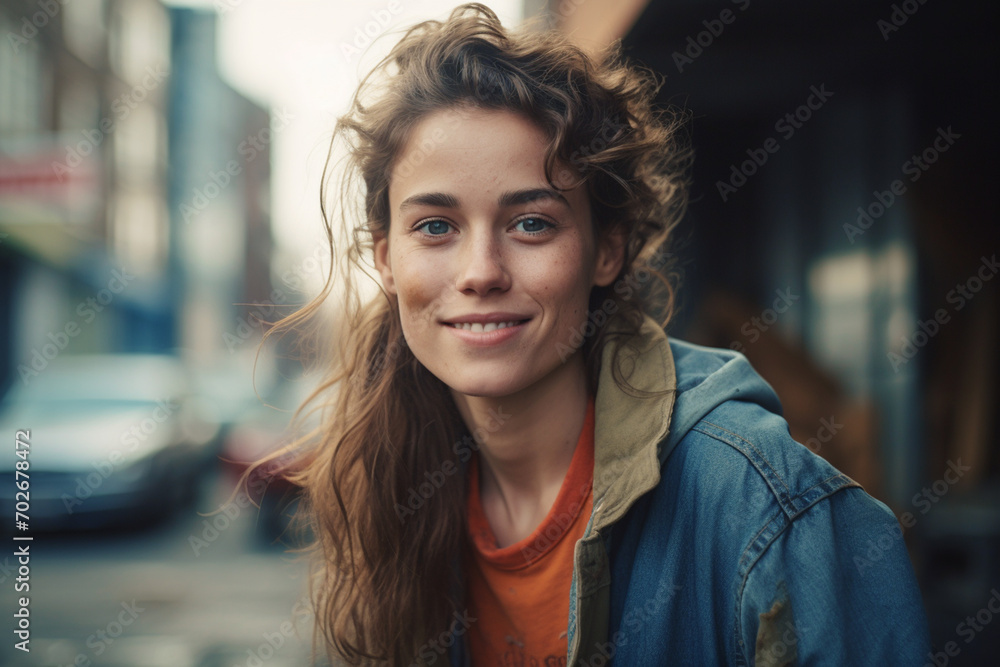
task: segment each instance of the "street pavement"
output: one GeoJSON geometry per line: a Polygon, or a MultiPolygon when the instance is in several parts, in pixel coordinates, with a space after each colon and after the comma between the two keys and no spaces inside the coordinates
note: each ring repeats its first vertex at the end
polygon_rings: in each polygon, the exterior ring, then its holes
{"type": "MultiPolygon", "coordinates": [[[[237,516],[230,505],[230,515],[200,516],[225,504],[232,483],[215,475],[207,481],[197,506],[183,510],[165,524],[135,532],[108,532],[67,535],[35,535],[30,547],[30,592],[15,592],[17,561],[13,546],[0,550],[0,587],[3,591],[3,642],[0,648],[0,665],[35,667],[300,667],[311,665],[312,618],[307,593],[305,556],[268,544],[256,536],[256,507],[241,508],[237,516]],[[17,597],[30,596],[30,654],[16,649],[12,612],[18,609],[17,597]]],[[[8,545],[19,545],[8,536],[2,538],[8,545]]]]}

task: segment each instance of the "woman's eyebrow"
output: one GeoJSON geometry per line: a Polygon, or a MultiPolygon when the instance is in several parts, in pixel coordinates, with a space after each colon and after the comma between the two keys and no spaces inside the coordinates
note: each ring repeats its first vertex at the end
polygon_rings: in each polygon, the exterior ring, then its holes
{"type": "Polygon", "coordinates": [[[459,208],[459,201],[455,196],[445,193],[433,192],[413,195],[405,199],[400,203],[399,208],[401,212],[407,208],[420,205],[447,208],[459,208]]]}
{"type": "MultiPolygon", "coordinates": [[[[501,194],[498,198],[499,207],[507,207],[525,204],[544,199],[554,200],[571,209],[568,200],[559,192],[550,188],[530,188],[521,190],[509,191],[501,194]]],[[[407,208],[421,205],[444,208],[460,208],[460,202],[458,198],[450,194],[438,192],[416,194],[408,197],[401,202],[399,206],[400,213],[407,208]]]]}
{"type": "Polygon", "coordinates": [[[529,203],[543,199],[549,199],[557,201],[568,208],[572,208],[567,200],[562,194],[555,190],[550,188],[533,188],[529,189],[505,192],[498,198],[498,202],[501,207],[506,207],[529,203]]]}

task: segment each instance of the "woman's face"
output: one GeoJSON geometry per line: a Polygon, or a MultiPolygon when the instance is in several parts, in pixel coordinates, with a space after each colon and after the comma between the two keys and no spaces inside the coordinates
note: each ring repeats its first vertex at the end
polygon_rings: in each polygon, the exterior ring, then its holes
{"type": "Polygon", "coordinates": [[[585,185],[562,193],[551,188],[544,175],[545,134],[530,120],[512,112],[461,108],[430,113],[415,126],[396,163],[389,186],[390,226],[388,237],[375,239],[375,262],[386,290],[397,297],[404,336],[415,357],[431,372],[454,391],[471,396],[507,397],[538,382],[565,362],[582,363],[579,351],[573,354],[570,343],[586,322],[590,288],[611,283],[621,266],[620,243],[615,253],[606,245],[596,248],[585,185]]]}

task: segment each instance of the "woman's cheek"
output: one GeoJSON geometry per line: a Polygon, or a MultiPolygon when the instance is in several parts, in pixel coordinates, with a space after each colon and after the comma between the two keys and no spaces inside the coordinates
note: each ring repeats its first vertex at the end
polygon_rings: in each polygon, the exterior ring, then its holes
{"type": "Polygon", "coordinates": [[[447,298],[440,288],[440,284],[432,280],[436,275],[429,271],[406,272],[397,282],[401,321],[405,335],[409,344],[419,346],[421,338],[437,325],[439,317],[448,312],[447,306],[444,302],[447,298]]]}

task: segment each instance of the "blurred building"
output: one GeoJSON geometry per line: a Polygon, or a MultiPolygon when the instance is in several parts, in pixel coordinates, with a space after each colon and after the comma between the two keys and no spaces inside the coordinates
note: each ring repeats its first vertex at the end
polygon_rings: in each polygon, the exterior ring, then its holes
{"type": "Polygon", "coordinates": [[[177,7],[171,10],[173,67],[170,98],[169,131],[170,160],[168,197],[172,223],[171,260],[176,280],[173,284],[173,303],[181,319],[179,338],[197,363],[214,365],[233,354],[252,350],[259,339],[261,323],[240,304],[265,304],[249,312],[272,316],[270,262],[272,250],[269,209],[270,158],[273,139],[289,120],[279,113],[272,124],[270,113],[235,91],[207,63],[216,63],[216,13],[177,7]]]}
{"type": "Polygon", "coordinates": [[[240,303],[266,300],[270,292],[270,118],[267,111],[235,92],[215,73],[213,13],[166,9],[158,0],[74,0],[70,2],[6,0],[0,3],[0,225],[0,387],[30,379],[60,353],[170,351],[198,359],[230,357],[233,350],[224,337],[225,331],[251,338],[239,325],[240,303]]]}
{"type": "Polygon", "coordinates": [[[30,380],[32,373],[43,371],[49,361],[65,351],[158,349],[172,344],[170,316],[165,300],[168,218],[165,204],[166,146],[166,83],[169,73],[169,26],[164,8],[154,0],[119,2],[84,0],[72,3],[4,2],[0,7],[0,30],[5,42],[0,52],[0,233],[3,281],[0,290],[0,306],[4,314],[0,339],[0,381],[30,380]]]}

